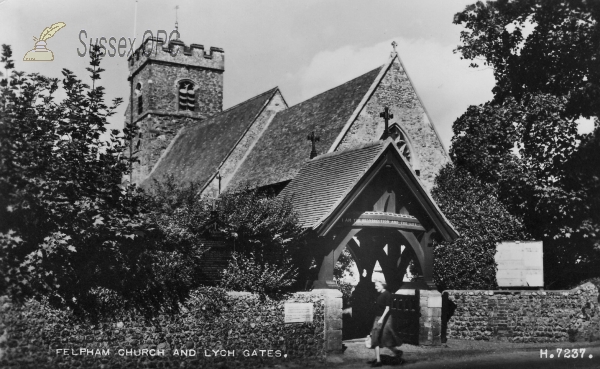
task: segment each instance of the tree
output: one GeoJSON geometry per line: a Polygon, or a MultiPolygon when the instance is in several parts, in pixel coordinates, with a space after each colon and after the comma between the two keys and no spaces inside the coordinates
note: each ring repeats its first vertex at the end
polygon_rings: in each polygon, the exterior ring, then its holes
{"type": "Polygon", "coordinates": [[[223,224],[227,224],[230,230],[227,235],[231,241],[235,243],[236,250],[245,254],[254,253],[259,262],[266,262],[275,263],[301,252],[303,230],[298,222],[297,216],[289,199],[277,197],[246,186],[235,190],[222,196],[219,206],[219,217],[223,224]]]}
{"type": "MultiPolygon", "coordinates": [[[[78,316],[94,318],[133,308],[149,316],[162,311],[177,311],[179,304],[189,295],[189,288],[174,272],[178,270],[177,255],[181,258],[185,251],[168,244],[146,208],[144,195],[137,187],[121,184],[130,167],[130,159],[125,155],[127,139],[136,132],[127,129],[124,136],[113,129],[107,142],[100,137],[106,132],[107,118],[113,114],[121,99],[115,99],[110,107],[104,103],[104,88],[97,85],[103,70],[100,66],[101,54],[96,47],[90,54],[91,87],[80,80],[69,70],[63,69],[63,80],[14,71],[2,81],[0,112],[0,294],[9,294],[14,300],[22,301],[28,298],[45,299],[54,307],[72,309],[78,316]],[[66,97],[57,102],[56,92],[62,87],[66,97]]],[[[12,70],[11,48],[3,44],[3,59],[6,69],[12,70]]]]}
{"type": "Polygon", "coordinates": [[[172,175],[155,181],[150,188],[152,206],[155,219],[167,235],[175,241],[193,243],[197,249],[202,249],[209,229],[221,235],[222,240],[235,251],[221,282],[222,287],[231,289],[265,293],[277,292],[288,287],[295,282],[302,265],[298,263],[304,242],[304,234],[289,200],[272,196],[247,186],[222,194],[217,200],[201,196],[198,185],[194,183],[184,184],[178,183],[172,175]]]}
{"type": "MultiPolygon", "coordinates": [[[[492,66],[497,83],[493,90],[496,102],[501,102],[510,96],[518,100],[528,93],[539,93],[566,97],[565,116],[577,118],[581,115],[587,117],[600,115],[597,102],[600,98],[600,30],[598,22],[600,18],[600,5],[599,1],[581,0],[500,0],[484,2],[479,1],[455,15],[454,22],[467,28],[461,34],[462,44],[455,50],[462,54],[463,58],[472,60],[476,59],[485,66],[492,66]],[[533,27],[529,35],[524,34],[533,27]]],[[[478,68],[478,61],[471,65],[478,68]]]]}
{"type": "Polygon", "coordinates": [[[435,245],[434,276],[436,283],[440,289],[497,289],[495,256],[497,243],[503,240],[524,240],[528,236],[521,220],[508,212],[506,208],[498,199],[494,186],[483,183],[460,167],[449,164],[440,171],[436,179],[432,194],[442,211],[456,228],[461,236],[453,242],[443,242],[435,245]]]}
{"type": "Polygon", "coordinates": [[[485,182],[497,184],[500,190],[500,196],[514,212],[525,216],[527,221],[535,223],[540,209],[536,206],[547,191],[558,190],[557,184],[560,179],[565,177],[566,164],[576,151],[578,142],[581,138],[577,133],[577,123],[573,120],[561,116],[564,100],[550,95],[536,95],[525,103],[509,98],[502,104],[487,103],[480,106],[471,106],[453,125],[454,136],[450,153],[452,159],[458,165],[485,182]]]}
{"type": "Polygon", "coordinates": [[[522,219],[532,237],[545,241],[545,265],[547,286],[564,287],[598,274],[596,265],[600,260],[600,223],[597,219],[600,178],[584,159],[591,160],[600,155],[600,149],[595,134],[581,135],[577,133],[577,118],[598,116],[598,99],[600,95],[600,31],[598,24],[600,3],[580,0],[565,1],[504,0],[471,5],[455,16],[454,23],[466,26],[461,35],[462,44],[457,50],[465,58],[482,60],[485,65],[493,68],[496,81],[493,100],[479,106],[472,106],[454,122],[451,156],[457,166],[465,169],[480,180],[497,188],[500,201],[505,204],[511,213],[522,219]],[[525,31],[532,29],[526,38],[525,31]]]}

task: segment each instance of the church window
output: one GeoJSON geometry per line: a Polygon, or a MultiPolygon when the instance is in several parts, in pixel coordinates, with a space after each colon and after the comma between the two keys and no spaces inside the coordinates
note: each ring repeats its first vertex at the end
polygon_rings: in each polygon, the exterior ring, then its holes
{"type": "Polygon", "coordinates": [[[194,84],[189,81],[182,81],[179,85],[179,110],[195,111],[195,95],[194,84]]]}
{"type": "Polygon", "coordinates": [[[409,163],[413,164],[413,157],[412,148],[407,135],[397,124],[393,124],[389,129],[390,135],[393,139],[401,154],[406,158],[409,163]]]}
{"type": "Polygon", "coordinates": [[[135,94],[137,97],[137,113],[140,114],[143,112],[143,100],[141,88],[141,84],[139,83],[136,85],[135,94]]]}

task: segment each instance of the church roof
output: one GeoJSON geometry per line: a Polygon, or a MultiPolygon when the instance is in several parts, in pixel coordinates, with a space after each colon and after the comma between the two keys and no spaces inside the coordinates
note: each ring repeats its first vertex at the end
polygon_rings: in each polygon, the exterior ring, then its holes
{"type": "Polygon", "coordinates": [[[291,180],[298,172],[304,163],[309,160],[311,144],[307,139],[307,135],[314,131],[316,135],[320,136],[320,140],[317,144],[318,151],[325,152],[329,149],[379,74],[381,66],[363,75],[278,113],[239,169],[230,183],[231,187],[247,183],[253,186],[263,186],[291,180]]]}
{"type": "Polygon", "coordinates": [[[178,182],[183,183],[193,182],[204,183],[214,174],[220,164],[259,115],[279,88],[274,88],[226,110],[207,119],[203,122],[183,128],[176,136],[157,163],[144,184],[147,185],[153,178],[160,179],[167,174],[172,174],[178,182]]]}
{"type": "Polygon", "coordinates": [[[351,193],[357,189],[367,174],[376,164],[385,153],[391,151],[399,161],[407,184],[444,239],[449,240],[457,238],[458,233],[444,215],[424,187],[410,166],[398,151],[392,139],[379,141],[345,150],[334,152],[319,156],[307,162],[292,181],[284,189],[279,196],[289,197],[303,227],[316,229],[323,225],[338,209],[351,193]]]}

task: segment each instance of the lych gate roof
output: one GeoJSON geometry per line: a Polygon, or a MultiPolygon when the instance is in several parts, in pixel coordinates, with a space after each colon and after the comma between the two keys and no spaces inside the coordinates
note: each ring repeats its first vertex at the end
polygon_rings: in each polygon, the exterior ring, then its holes
{"type": "Polygon", "coordinates": [[[322,221],[348,193],[372,165],[382,151],[384,144],[383,140],[351,149],[318,156],[304,165],[297,175],[281,193],[280,196],[289,196],[298,215],[300,224],[304,227],[316,228],[322,221]]]}
{"type": "Polygon", "coordinates": [[[185,128],[180,131],[161,158],[144,184],[148,184],[153,178],[160,179],[167,174],[172,174],[179,183],[197,182],[203,184],[215,173],[220,163],[224,160],[231,150],[261,112],[278,89],[275,88],[239,104],[209,118],[205,121],[185,128]]]}
{"type": "Polygon", "coordinates": [[[325,223],[357,187],[368,171],[380,163],[386,153],[391,151],[402,165],[400,169],[404,174],[405,182],[413,194],[444,239],[449,240],[457,238],[459,234],[445,217],[435,202],[424,188],[417,176],[406,161],[401,155],[391,138],[346,150],[339,151],[319,156],[307,162],[292,181],[286,186],[279,196],[290,198],[293,206],[298,215],[300,224],[304,227],[316,229],[325,223]]]}
{"type": "Polygon", "coordinates": [[[316,147],[320,153],[326,152],[333,143],[352,114],[366,94],[380,72],[380,67],[335,88],[329,90],[294,106],[278,113],[250,153],[232,180],[230,186],[234,187],[241,184],[249,183],[253,186],[263,186],[292,180],[309,157],[311,147],[306,135],[313,131],[321,138],[316,147]]]}

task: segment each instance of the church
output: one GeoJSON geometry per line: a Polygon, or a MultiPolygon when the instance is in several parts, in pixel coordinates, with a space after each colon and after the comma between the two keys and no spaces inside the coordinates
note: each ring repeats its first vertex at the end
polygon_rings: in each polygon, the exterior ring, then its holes
{"type": "Polygon", "coordinates": [[[223,49],[195,44],[186,45],[180,39],[164,43],[160,40],[147,39],[129,59],[131,95],[126,117],[139,127],[139,134],[130,147],[140,161],[133,167],[132,181],[144,187],[170,174],[181,183],[196,182],[204,195],[215,197],[221,193],[246,185],[271,191],[290,198],[303,227],[313,229],[320,237],[313,250],[320,267],[319,278],[313,284],[314,288],[334,288],[333,267],[342,252],[347,246],[357,264],[362,278],[370,281],[375,264],[379,262],[386,280],[395,289],[400,288],[410,260],[418,262],[423,275],[418,288],[434,290],[432,239],[454,240],[458,234],[430,196],[436,174],[449,161],[449,157],[393,45],[393,50],[385,63],[353,79],[290,107],[277,86],[227,109],[222,109],[225,54],[223,49]],[[159,45],[154,52],[144,53],[155,41],[159,45]]]}

